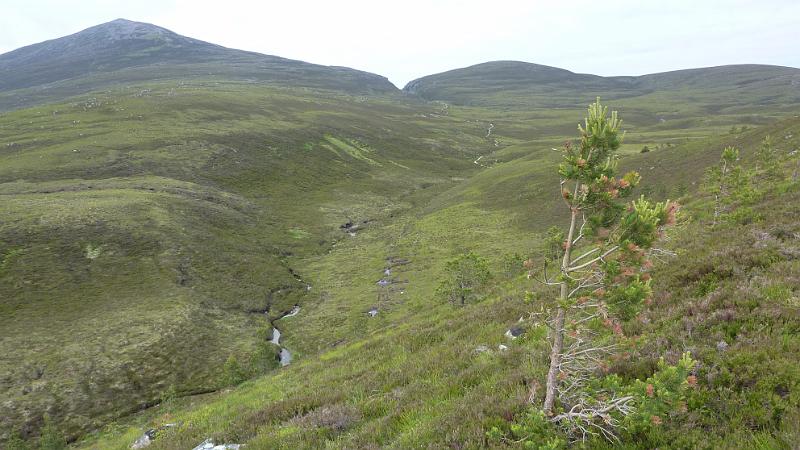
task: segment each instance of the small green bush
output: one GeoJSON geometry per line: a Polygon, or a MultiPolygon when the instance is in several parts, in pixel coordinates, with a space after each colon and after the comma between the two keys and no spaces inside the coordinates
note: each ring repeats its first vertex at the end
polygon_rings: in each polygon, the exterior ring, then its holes
{"type": "Polygon", "coordinates": [[[445,270],[445,278],[441,280],[436,292],[441,297],[446,299],[454,304],[464,305],[469,302],[479,300],[484,289],[492,277],[487,261],[473,252],[467,252],[446,263],[445,270]]]}

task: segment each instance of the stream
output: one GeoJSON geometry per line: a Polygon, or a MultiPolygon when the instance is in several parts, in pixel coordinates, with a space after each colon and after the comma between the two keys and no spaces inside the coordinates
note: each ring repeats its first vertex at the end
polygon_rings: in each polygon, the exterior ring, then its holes
{"type": "Polygon", "coordinates": [[[273,328],[272,336],[270,342],[280,347],[280,363],[283,368],[292,362],[292,356],[288,349],[287,349],[280,344],[281,333],[274,322],[297,315],[300,311],[300,307],[296,304],[291,311],[276,319],[270,322],[273,328]]]}

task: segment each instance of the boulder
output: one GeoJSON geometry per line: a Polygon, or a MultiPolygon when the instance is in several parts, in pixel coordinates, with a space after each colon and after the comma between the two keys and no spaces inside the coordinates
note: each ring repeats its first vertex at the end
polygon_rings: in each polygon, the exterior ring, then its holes
{"type": "Polygon", "coordinates": [[[521,327],[517,326],[518,327],[513,327],[506,332],[505,336],[512,339],[516,339],[517,338],[525,333],[525,329],[521,327]]]}

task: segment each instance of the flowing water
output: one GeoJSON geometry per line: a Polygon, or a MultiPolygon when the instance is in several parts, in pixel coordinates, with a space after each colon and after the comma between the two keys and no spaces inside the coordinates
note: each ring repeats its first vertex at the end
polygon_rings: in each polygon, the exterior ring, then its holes
{"type": "Polygon", "coordinates": [[[273,331],[272,337],[270,342],[280,347],[280,363],[282,367],[287,365],[291,363],[292,359],[292,355],[285,347],[281,346],[280,342],[281,334],[280,330],[275,326],[275,322],[279,320],[297,315],[300,311],[300,307],[296,305],[290,312],[272,321],[273,331]]]}

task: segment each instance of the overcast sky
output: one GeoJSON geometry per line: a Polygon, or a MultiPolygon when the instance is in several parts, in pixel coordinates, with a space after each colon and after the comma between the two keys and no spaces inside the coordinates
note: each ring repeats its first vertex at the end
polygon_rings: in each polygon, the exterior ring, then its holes
{"type": "Polygon", "coordinates": [[[687,68],[740,63],[759,63],[800,67],[800,0],[675,0],[663,1],[625,0],[483,0],[413,0],[393,1],[371,0],[223,0],[139,0],[117,1],[89,0],[2,0],[0,7],[0,53],[37,42],[70,34],[94,25],[118,18],[154,23],[184,35],[230,47],[329,65],[341,65],[382,74],[400,87],[416,77],[492,60],[519,60],[560,67],[576,72],[604,75],[634,75],[687,68]]]}

